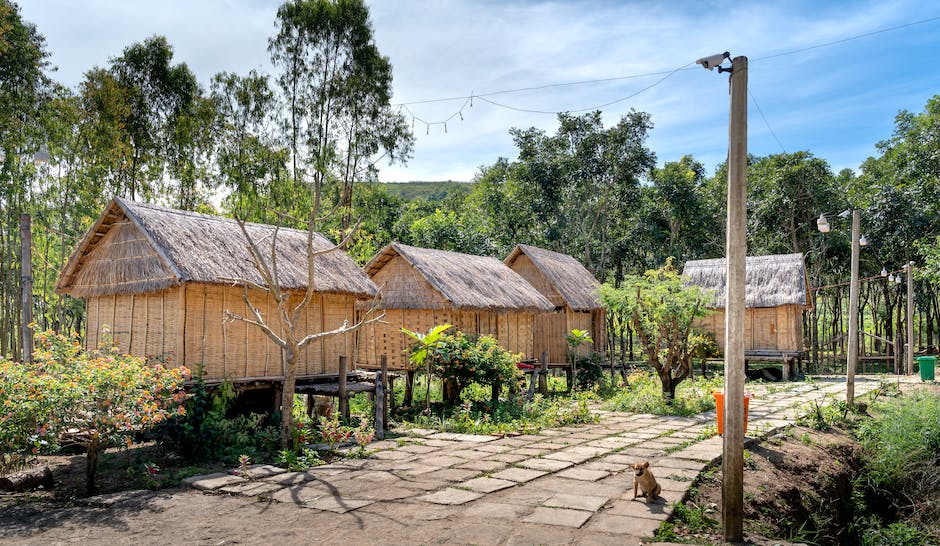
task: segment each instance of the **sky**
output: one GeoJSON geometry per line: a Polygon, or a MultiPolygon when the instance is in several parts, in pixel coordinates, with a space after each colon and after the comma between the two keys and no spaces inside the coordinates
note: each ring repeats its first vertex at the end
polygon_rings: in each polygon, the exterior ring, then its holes
{"type": "MultiPolygon", "coordinates": [[[[605,124],[611,125],[632,109],[649,113],[654,126],[647,142],[661,164],[691,154],[712,172],[727,156],[729,99],[728,75],[702,69],[694,60],[723,51],[749,58],[748,151],[758,156],[804,149],[829,162],[835,173],[844,168],[856,170],[865,159],[877,154],[876,143],[891,136],[898,111],[922,112],[928,99],[940,92],[940,3],[919,0],[708,2],[676,1],[466,1],[369,0],[377,47],[393,63],[394,101],[414,124],[415,149],[407,164],[380,164],[380,181],[471,180],[481,167],[517,155],[509,129],[536,127],[551,135],[557,128],[557,112],[602,109],[605,124]]],[[[46,39],[57,81],[75,89],[88,69],[104,65],[129,45],[156,34],[166,36],[175,50],[175,62],[185,62],[205,86],[217,71],[245,73],[252,69],[274,73],[267,51],[279,0],[18,0],[23,14],[46,39]]]]}

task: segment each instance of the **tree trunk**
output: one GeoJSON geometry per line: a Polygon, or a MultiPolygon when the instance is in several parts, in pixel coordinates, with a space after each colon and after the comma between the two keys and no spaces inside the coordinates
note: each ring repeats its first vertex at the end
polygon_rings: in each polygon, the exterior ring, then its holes
{"type": "Polygon", "coordinates": [[[293,409],[293,402],[296,380],[296,363],[298,351],[296,344],[282,348],[282,354],[284,370],[284,379],[282,385],[281,408],[281,444],[283,449],[291,449],[293,437],[292,431],[293,427],[292,411],[293,409]]]}
{"type": "Polygon", "coordinates": [[[86,458],[86,494],[89,496],[96,494],[96,475],[97,463],[99,452],[99,446],[96,438],[87,445],[86,458]]]}
{"type": "Polygon", "coordinates": [[[407,370],[406,373],[405,385],[405,389],[402,403],[404,407],[411,407],[413,403],[413,392],[415,377],[416,373],[412,370],[407,370]]]}
{"type": "Polygon", "coordinates": [[[443,382],[443,393],[445,402],[450,405],[457,405],[460,401],[460,390],[456,382],[446,378],[443,382]]]}

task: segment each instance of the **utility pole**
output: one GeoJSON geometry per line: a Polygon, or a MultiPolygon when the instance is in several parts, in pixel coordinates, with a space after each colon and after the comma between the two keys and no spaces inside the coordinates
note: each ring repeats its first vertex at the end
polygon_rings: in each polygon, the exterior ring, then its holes
{"type": "Polygon", "coordinates": [[[912,274],[913,262],[909,261],[905,264],[906,274],[907,296],[907,340],[906,363],[907,375],[913,374],[914,337],[913,316],[914,298],[912,274]]]}
{"type": "Polygon", "coordinates": [[[854,398],[855,376],[858,360],[858,346],[859,342],[858,319],[859,285],[860,226],[860,210],[854,209],[852,213],[852,222],[851,235],[852,239],[849,314],[848,349],[846,375],[846,403],[849,408],[854,408],[854,398]]]}
{"type": "Polygon", "coordinates": [[[23,362],[33,364],[33,333],[30,326],[32,322],[32,308],[33,304],[32,295],[33,280],[31,262],[31,215],[21,213],[20,220],[21,254],[21,273],[22,341],[23,362]]]}
{"type": "Polygon", "coordinates": [[[725,414],[722,467],[723,476],[722,493],[722,521],[723,537],[726,542],[743,542],[743,451],[744,429],[744,388],[746,237],[747,100],[748,58],[743,56],[733,58],[730,79],[730,112],[727,202],[726,277],[726,324],[724,408],[725,414]]]}

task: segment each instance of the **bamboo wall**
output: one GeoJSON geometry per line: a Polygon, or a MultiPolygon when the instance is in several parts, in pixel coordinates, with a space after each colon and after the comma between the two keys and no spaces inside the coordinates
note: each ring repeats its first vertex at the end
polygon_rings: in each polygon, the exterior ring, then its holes
{"type": "Polygon", "coordinates": [[[387,309],[451,309],[453,304],[448,300],[402,257],[396,255],[376,273],[372,277],[373,282],[380,288],[381,306],[387,309]]]}
{"type": "Polygon", "coordinates": [[[401,328],[424,333],[439,324],[448,323],[454,326],[448,333],[458,330],[466,334],[489,335],[496,337],[504,348],[513,353],[522,353],[527,357],[534,357],[533,344],[533,314],[526,312],[505,312],[469,311],[442,309],[385,309],[384,323],[374,323],[363,328],[360,332],[358,362],[359,367],[374,368],[379,367],[381,355],[386,354],[389,369],[406,369],[409,361],[406,354],[415,340],[401,332],[401,328]]]}
{"type": "Polygon", "coordinates": [[[522,277],[539,292],[549,300],[556,308],[565,306],[566,302],[559,292],[540,269],[536,266],[526,254],[522,253],[513,261],[511,268],[522,277]]]}
{"type": "MultiPolygon", "coordinates": [[[[790,351],[800,351],[804,349],[802,327],[802,308],[797,305],[788,305],[769,308],[747,308],[745,314],[745,350],[790,351]]],[[[708,331],[712,332],[720,349],[724,352],[725,336],[725,314],[723,309],[717,309],[709,316],[699,321],[698,325],[708,331]]]]}
{"type": "Polygon", "coordinates": [[[534,341],[534,355],[537,359],[543,351],[548,351],[548,363],[567,363],[569,350],[565,336],[574,329],[587,331],[591,336],[594,342],[591,346],[582,348],[579,353],[585,354],[591,350],[598,352],[603,352],[606,338],[606,324],[603,310],[596,310],[589,312],[574,311],[565,305],[565,311],[558,311],[551,313],[542,313],[535,316],[533,335],[534,341]]]}
{"type": "MultiPolygon", "coordinates": [[[[101,331],[104,325],[110,326],[113,338],[122,352],[138,356],[167,356],[173,364],[183,364],[193,371],[201,368],[207,381],[217,381],[227,377],[235,381],[251,379],[279,378],[282,374],[280,349],[257,327],[241,321],[223,322],[225,310],[247,317],[251,315],[243,299],[243,289],[229,286],[192,283],[154,293],[89,297],[87,303],[88,327],[86,347],[96,347],[102,339],[101,331]]],[[[301,333],[305,334],[336,329],[347,319],[351,325],[355,318],[355,298],[349,295],[317,294],[304,313],[301,333]]],[[[344,355],[355,361],[353,334],[332,337],[307,345],[298,362],[297,377],[337,372],[339,356],[344,355]]],[[[274,302],[265,294],[253,292],[250,299],[271,325],[276,324],[274,302]]]]}

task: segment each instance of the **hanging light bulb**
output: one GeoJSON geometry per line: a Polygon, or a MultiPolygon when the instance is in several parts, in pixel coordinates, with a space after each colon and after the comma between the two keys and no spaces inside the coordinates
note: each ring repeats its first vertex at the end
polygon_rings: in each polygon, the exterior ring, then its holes
{"type": "Polygon", "coordinates": [[[894,282],[895,278],[892,272],[888,277],[888,281],[890,282],[894,282]]]}
{"type": "Polygon", "coordinates": [[[824,214],[820,214],[820,216],[817,220],[817,226],[818,230],[822,233],[826,233],[830,232],[830,226],[827,219],[824,214]]]}
{"type": "Polygon", "coordinates": [[[867,246],[868,244],[867,237],[866,239],[865,235],[861,235],[859,241],[860,246],[863,247],[867,246]]]}
{"type": "Polygon", "coordinates": [[[901,275],[897,275],[895,278],[895,282],[896,284],[900,284],[901,282],[901,275]]]}
{"type": "Polygon", "coordinates": [[[882,277],[886,277],[888,274],[887,270],[883,267],[881,270],[880,274],[882,277]]]}

